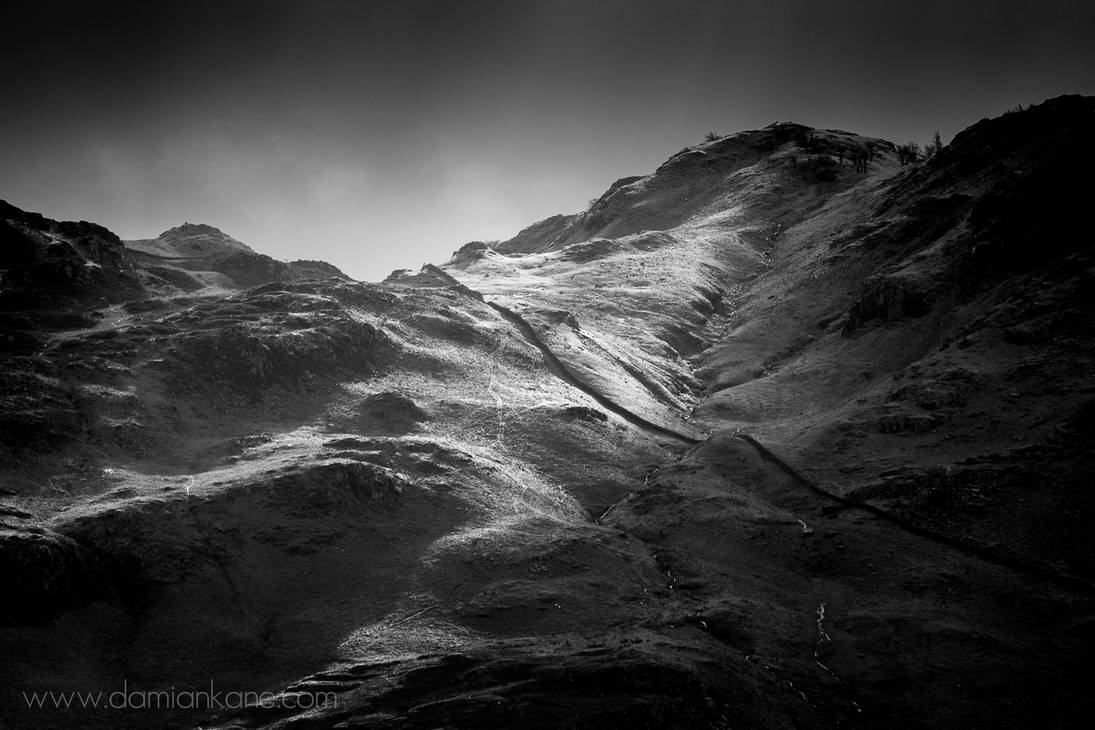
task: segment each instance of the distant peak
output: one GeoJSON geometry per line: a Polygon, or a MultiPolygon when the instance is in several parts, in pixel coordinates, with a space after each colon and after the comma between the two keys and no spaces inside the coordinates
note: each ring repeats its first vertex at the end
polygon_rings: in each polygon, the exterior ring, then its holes
{"type": "Polygon", "coordinates": [[[188,255],[207,255],[215,252],[233,251],[255,253],[250,247],[211,225],[186,222],[181,225],[170,229],[160,234],[157,240],[164,242],[181,253],[188,255]]]}
{"type": "Polygon", "coordinates": [[[205,224],[199,224],[184,222],[182,225],[169,229],[161,234],[159,238],[172,238],[194,236],[200,235],[205,236],[212,236],[226,238],[232,238],[222,231],[212,226],[205,224]]]}

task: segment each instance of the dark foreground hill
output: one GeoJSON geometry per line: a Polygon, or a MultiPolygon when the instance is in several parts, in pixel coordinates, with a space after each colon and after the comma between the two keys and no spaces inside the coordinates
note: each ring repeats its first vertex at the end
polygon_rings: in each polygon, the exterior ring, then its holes
{"type": "Polygon", "coordinates": [[[213,228],[188,224],[150,240],[124,243],[93,223],[62,223],[3,207],[0,555],[3,719],[18,727],[766,727],[1085,727],[1093,709],[1084,671],[1094,643],[1095,553],[1090,536],[1095,415],[1094,259],[1084,224],[1095,154],[1089,143],[1095,99],[1066,97],[969,127],[932,159],[901,167],[890,142],[784,123],[687,147],[649,175],[620,179],[583,214],[550,217],[505,242],[468,244],[448,262],[371,285],[352,281],[321,262],[277,263],[213,228]],[[273,706],[129,709],[27,707],[24,691],[206,690],[211,679],[222,692],[275,691],[273,706]]]}

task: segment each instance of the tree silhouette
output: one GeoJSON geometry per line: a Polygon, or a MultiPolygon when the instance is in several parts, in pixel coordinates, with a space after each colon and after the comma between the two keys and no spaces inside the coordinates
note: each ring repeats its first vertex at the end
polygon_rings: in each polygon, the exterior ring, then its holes
{"type": "Polygon", "coordinates": [[[923,155],[925,159],[929,159],[933,157],[942,150],[943,146],[939,132],[937,130],[933,136],[932,140],[924,146],[923,155]]]}
{"type": "Polygon", "coordinates": [[[916,162],[921,156],[921,149],[918,143],[911,141],[897,147],[897,153],[899,162],[902,166],[916,162]]]}

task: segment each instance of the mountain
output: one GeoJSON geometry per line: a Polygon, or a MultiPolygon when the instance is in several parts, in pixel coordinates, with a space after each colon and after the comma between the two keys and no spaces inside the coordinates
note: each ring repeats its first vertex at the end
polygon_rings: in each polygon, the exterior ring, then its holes
{"type": "Polygon", "coordinates": [[[506,242],[470,242],[445,262],[369,284],[349,280],[316,261],[277,266],[214,228],[187,224],[151,240],[125,243],[92,224],[61,224],[5,206],[0,304],[4,323],[0,583],[10,588],[0,611],[1,678],[13,692],[185,688],[277,693],[267,706],[61,711],[17,705],[3,713],[20,726],[425,727],[1084,727],[1093,709],[1083,671],[1093,648],[1092,437],[1095,420],[1095,324],[1090,302],[1095,264],[1083,224],[1095,154],[1088,143],[1095,98],[1062,97],[971,126],[929,159],[902,166],[892,142],[785,122],[688,146],[647,176],[620,178],[584,212],[539,221],[506,242]]]}
{"type": "Polygon", "coordinates": [[[201,224],[184,223],[163,233],[155,239],[136,240],[127,242],[127,248],[146,254],[163,258],[199,258],[224,256],[239,253],[256,253],[248,246],[212,226],[201,224]]]}
{"type": "Polygon", "coordinates": [[[246,245],[210,225],[186,223],[162,233],[158,238],[126,241],[125,246],[132,257],[143,264],[148,276],[146,285],[152,287],[163,286],[179,288],[192,291],[205,287],[246,288],[269,282],[297,278],[325,278],[331,276],[348,279],[343,273],[333,266],[324,262],[303,261],[286,263],[256,252],[246,245]]]}

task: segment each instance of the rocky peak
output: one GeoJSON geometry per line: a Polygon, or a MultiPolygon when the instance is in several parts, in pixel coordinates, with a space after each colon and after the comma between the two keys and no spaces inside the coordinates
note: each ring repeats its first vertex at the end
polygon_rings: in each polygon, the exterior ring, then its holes
{"type": "Polygon", "coordinates": [[[255,253],[250,247],[220,230],[210,225],[185,222],[181,225],[167,230],[158,236],[158,240],[172,242],[181,252],[192,251],[200,255],[207,255],[214,252],[214,249],[226,249],[233,252],[242,251],[255,253]]]}
{"type": "Polygon", "coordinates": [[[181,237],[199,235],[210,235],[222,237],[227,237],[227,234],[217,228],[207,224],[184,222],[183,224],[167,230],[160,235],[161,238],[181,237]]]}

